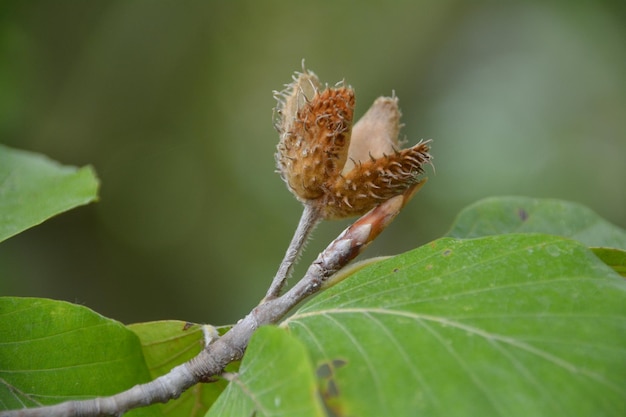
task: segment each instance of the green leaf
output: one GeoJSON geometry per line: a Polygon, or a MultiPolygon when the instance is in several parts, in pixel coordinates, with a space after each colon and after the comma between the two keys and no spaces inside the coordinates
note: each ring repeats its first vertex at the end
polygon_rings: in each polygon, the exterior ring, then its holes
{"type": "MultiPolygon", "coordinates": [[[[129,388],[135,384],[150,381],[150,376],[144,361],[138,338],[122,324],[104,317],[84,307],[60,301],[32,298],[1,297],[0,302],[0,409],[5,410],[54,404],[73,399],[83,399],[114,394],[129,388]]],[[[140,409],[127,414],[131,416],[151,416],[158,415],[148,409],[140,409]]]]}
{"type": "Polygon", "coordinates": [[[612,248],[591,248],[594,254],[610,267],[623,277],[626,277],[626,251],[612,248]]]}
{"type": "Polygon", "coordinates": [[[250,416],[260,417],[271,416],[325,416],[322,405],[318,397],[314,371],[304,346],[285,331],[271,326],[265,326],[256,331],[252,337],[238,373],[231,375],[232,380],[224,392],[206,415],[207,417],[250,416]]]}
{"type": "Polygon", "coordinates": [[[327,407],[337,415],[374,416],[402,416],[417,415],[440,416],[616,416],[626,414],[626,282],[596,258],[590,250],[575,241],[554,236],[534,234],[492,236],[470,240],[442,239],[415,250],[365,268],[307,303],[283,323],[307,348],[315,366],[330,369],[326,377],[320,378],[327,407]]]}
{"type": "Polygon", "coordinates": [[[94,201],[97,197],[98,181],[92,168],[88,166],[80,169],[68,166],[63,166],[42,155],[13,149],[0,145],[0,242],[16,234],[41,223],[51,217],[75,207],[94,201]]]}
{"type": "Polygon", "coordinates": [[[618,248],[626,250],[626,231],[608,222],[586,207],[575,203],[550,199],[540,199],[521,197],[496,197],[482,200],[464,209],[456,219],[448,236],[460,238],[474,238],[490,235],[512,233],[541,233],[557,235],[577,240],[589,246],[618,248]]]}
{"type": "MultiPolygon", "coordinates": [[[[205,341],[202,326],[184,322],[171,320],[134,324],[127,327],[137,334],[141,342],[144,354],[152,379],[156,378],[167,373],[173,368],[189,360],[195,356],[203,349],[205,341]]],[[[169,417],[190,417],[204,415],[227,385],[226,381],[221,380],[208,384],[199,384],[186,391],[177,399],[164,404],[159,404],[162,414],[169,417]]],[[[227,328],[218,328],[218,333],[223,334],[227,328]]],[[[226,370],[232,370],[237,368],[231,364],[226,370]]]]}

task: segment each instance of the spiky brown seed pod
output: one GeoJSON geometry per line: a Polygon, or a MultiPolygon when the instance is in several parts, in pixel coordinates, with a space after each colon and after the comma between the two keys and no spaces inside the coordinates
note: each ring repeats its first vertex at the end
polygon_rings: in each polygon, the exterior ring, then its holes
{"type": "Polygon", "coordinates": [[[348,152],[354,105],[354,95],[352,90],[344,87],[319,89],[320,85],[316,76],[310,72],[304,72],[293,78],[295,82],[289,85],[283,94],[284,101],[279,101],[278,112],[281,120],[277,127],[281,136],[278,148],[277,158],[278,169],[289,188],[302,202],[319,199],[326,193],[325,185],[328,179],[337,176],[344,167],[348,152]]]}
{"type": "Polygon", "coordinates": [[[304,70],[294,76],[294,81],[278,94],[277,119],[276,127],[280,134],[276,157],[278,170],[291,192],[304,204],[315,206],[324,219],[338,219],[361,215],[384,201],[401,194],[412,192],[426,180],[418,178],[423,172],[423,165],[431,161],[428,142],[421,142],[410,148],[401,150],[398,140],[400,114],[396,98],[379,97],[362,118],[352,127],[355,98],[353,89],[342,85],[323,89],[317,77],[312,72],[304,70]]]}

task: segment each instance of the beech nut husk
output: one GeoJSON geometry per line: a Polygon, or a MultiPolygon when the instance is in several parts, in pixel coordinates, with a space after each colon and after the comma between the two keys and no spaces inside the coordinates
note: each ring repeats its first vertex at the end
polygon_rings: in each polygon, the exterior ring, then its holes
{"type": "Polygon", "coordinates": [[[410,148],[402,149],[398,139],[401,115],[396,97],[379,97],[357,123],[353,125],[355,95],[352,88],[341,83],[333,87],[323,86],[313,72],[303,69],[283,91],[275,94],[278,100],[275,125],[280,135],[276,156],[277,169],[288,188],[303,204],[314,205],[324,219],[339,219],[361,215],[383,202],[397,195],[413,193],[426,181],[421,176],[424,172],[424,165],[431,162],[432,158],[429,153],[429,141],[421,141],[410,148]]]}

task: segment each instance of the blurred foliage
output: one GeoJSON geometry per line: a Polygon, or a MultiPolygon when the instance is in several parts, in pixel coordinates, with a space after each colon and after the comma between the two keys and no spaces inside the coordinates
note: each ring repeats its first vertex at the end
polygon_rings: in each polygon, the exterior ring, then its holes
{"type": "MultiPolygon", "coordinates": [[[[0,10],[0,143],[46,154],[64,164],[94,165],[102,181],[100,203],[59,217],[2,244],[0,248],[0,294],[53,297],[84,304],[106,315],[127,322],[173,318],[218,324],[235,321],[262,297],[297,223],[301,209],[273,170],[277,135],[272,126],[273,90],[281,89],[305,57],[307,65],[329,84],[344,79],[357,91],[357,118],[377,96],[395,93],[400,99],[407,141],[432,138],[436,173],[388,231],[366,252],[367,256],[394,254],[408,250],[444,234],[460,208],[480,198],[501,193],[560,198],[582,202],[615,224],[626,226],[626,52],[626,10],[622,1],[528,2],[461,1],[265,2],[82,1],[28,2],[5,0],[0,10]]],[[[323,223],[301,263],[306,264],[347,223],[323,223]]]]}

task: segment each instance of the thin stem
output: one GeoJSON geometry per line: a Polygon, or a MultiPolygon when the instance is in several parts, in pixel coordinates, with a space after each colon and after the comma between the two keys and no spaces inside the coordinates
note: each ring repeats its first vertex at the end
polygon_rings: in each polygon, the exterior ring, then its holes
{"type": "Polygon", "coordinates": [[[321,217],[319,210],[314,205],[305,204],[299,223],[277,272],[267,292],[263,302],[273,299],[279,296],[289,277],[297,259],[304,247],[306,242],[314,229],[319,224],[321,217]]]}

